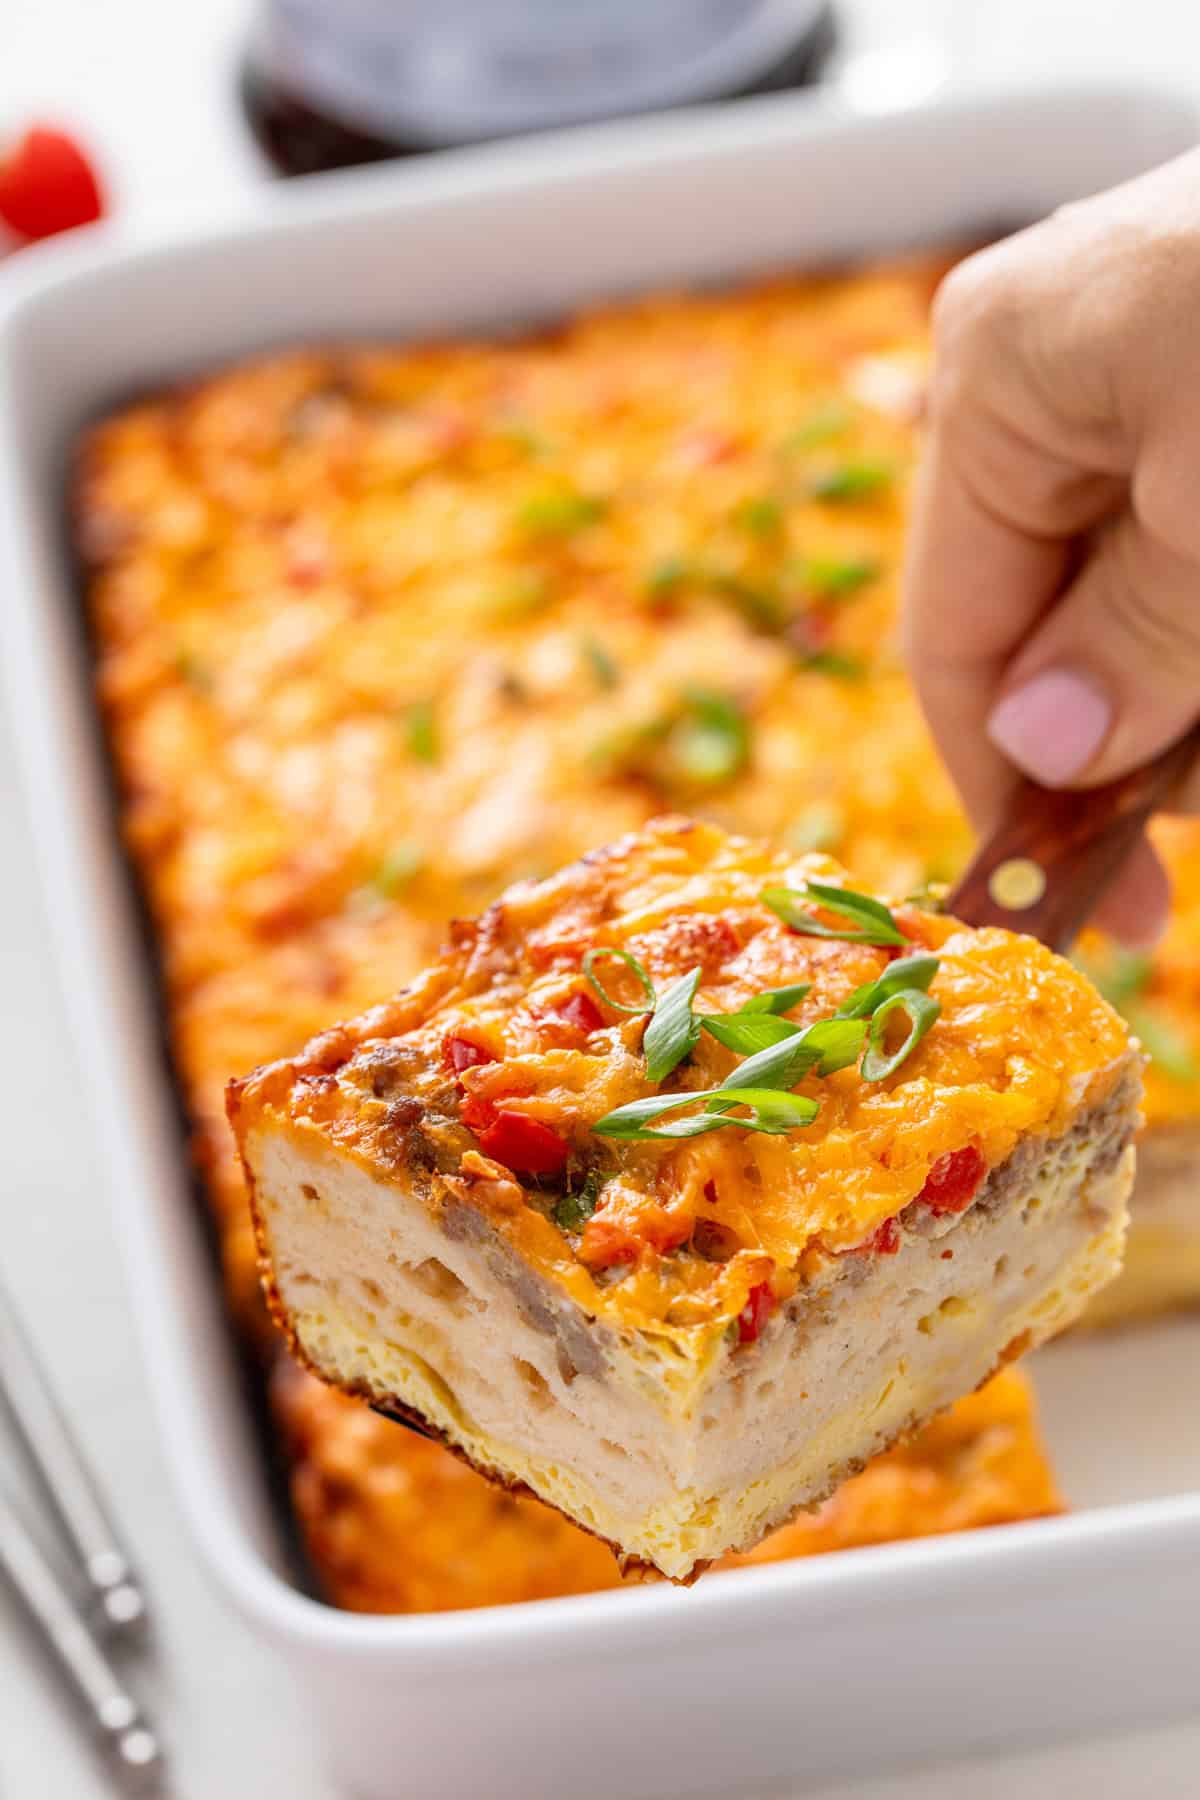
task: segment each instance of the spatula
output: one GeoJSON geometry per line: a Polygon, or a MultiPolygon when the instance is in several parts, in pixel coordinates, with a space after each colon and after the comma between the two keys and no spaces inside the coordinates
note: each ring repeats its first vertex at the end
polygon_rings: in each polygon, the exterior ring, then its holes
{"type": "Polygon", "coordinates": [[[1014,789],[1003,819],[981,847],[946,902],[947,910],[973,926],[996,925],[1037,937],[1053,949],[1065,954],[1106,893],[1152,813],[1167,803],[1200,753],[1200,724],[1158,758],[1112,783],[1086,790],[1048,790],[1024,778],[1014,789]]]}

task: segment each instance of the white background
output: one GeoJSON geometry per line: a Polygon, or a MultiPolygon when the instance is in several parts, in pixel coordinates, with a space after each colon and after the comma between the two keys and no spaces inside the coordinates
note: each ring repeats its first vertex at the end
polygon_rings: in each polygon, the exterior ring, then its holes
{"type": "MultiPolygon", "coordinates": [[[[292,1800],[335,1800],[288,1683],[212,1595],[182,1530],[148,1412],[120,1272],[96,1175],[96,1155],[69,1046],[18,796],[6,723],[0,716],[0,1105],[3,1247],[0,1263],[137,1551],[152,1592],[159,1627],[153,1665],[138,1681],[170,1747],[174,1793],[189,1800],[253,1800],[286,1792],[292,1800]]],[[[0,135],[40,115],[77,126],[102,160],[116,207],[130,232],[142,235],[252,206],[265,174],[239,123],[233,82],[249,9],[238,0],[0,0],[0,135]]],[[[857,65],[858,91],[927,81],[948,69],[955,80],[1087,71],[1166,76],[1200,89],[1200,10],[1185,0],[986,0],[846,0],[851,50],[874,57],[857,65]]],[[[1157,1732],[841,1788],[841,1800],[1142,1800],[1193,1800],[1200,1791],[1200,1719],[1157,1732]]],[[[0,1792],[9,1800],[87,1800],[112,1792],[99,1765],[83,1749],[6,1597],[0,1594],[0,1792]]],[[[398,1777],[397,1792],[420,1795],[419,1772],[398,1777]]],[[[0,1483],[20,1479],[0,1447],[0,1483]]]]}

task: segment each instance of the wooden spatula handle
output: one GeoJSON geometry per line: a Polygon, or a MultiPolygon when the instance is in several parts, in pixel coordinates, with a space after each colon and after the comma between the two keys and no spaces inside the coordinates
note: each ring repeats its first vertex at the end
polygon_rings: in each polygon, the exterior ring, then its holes
{"type": "Polygon", "coordinates": [[[1035,936],[1057,951],[1067,951],[1109,887],[1153,811],[1168,800],[1200,753],[1199,725],[1156,760],[1105,786],[1086,790],[1047,790],[1026,779],[1015,789],[1002,822],[982,846],[947,902],[947,909],[973,926],[999,925],[1035,936]]]}

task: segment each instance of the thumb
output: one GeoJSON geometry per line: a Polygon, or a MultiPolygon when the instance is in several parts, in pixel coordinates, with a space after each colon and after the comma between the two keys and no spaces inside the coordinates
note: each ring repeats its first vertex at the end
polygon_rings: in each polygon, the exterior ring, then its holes
{"type": "Polygon", "coordinates": [[[1098,538],[1067,591],[1023,645],[1007,672],[986,726],[991,741],[1016,767],[1048,787],[1091,786],[1110,780],[1152,759],[1185,733],[1200,715],[1200,569],[1196,560],[1153,538],[1133,512],[1126,512],[1098,538]]]}

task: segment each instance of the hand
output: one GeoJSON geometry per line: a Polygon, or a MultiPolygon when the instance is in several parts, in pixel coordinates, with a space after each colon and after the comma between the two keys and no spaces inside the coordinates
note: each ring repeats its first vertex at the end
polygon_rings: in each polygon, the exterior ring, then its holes
{"type": "MultiPolygon", "coordinates": [[[[919,481],[906,578],[906,638],[913,675],[937,741],[977,828],[993,823],[1018,768],[1049,786],[1089,786],[1109,780],[1154,757],[1200,717],[1200,154],[1193,154],[1111,192],[1072,207],[959,265],[937,295],[930,431],[919,481]]],[[[1130,941],[1151,941],[1165,922],[1169,893],[1165,871],[1144,840],[1105,901],[1101,921],[1130,941]]],[[[1200,780],[1193,774],[1177,802],[1184,811],[1200,810],[1200,780]]]]}

